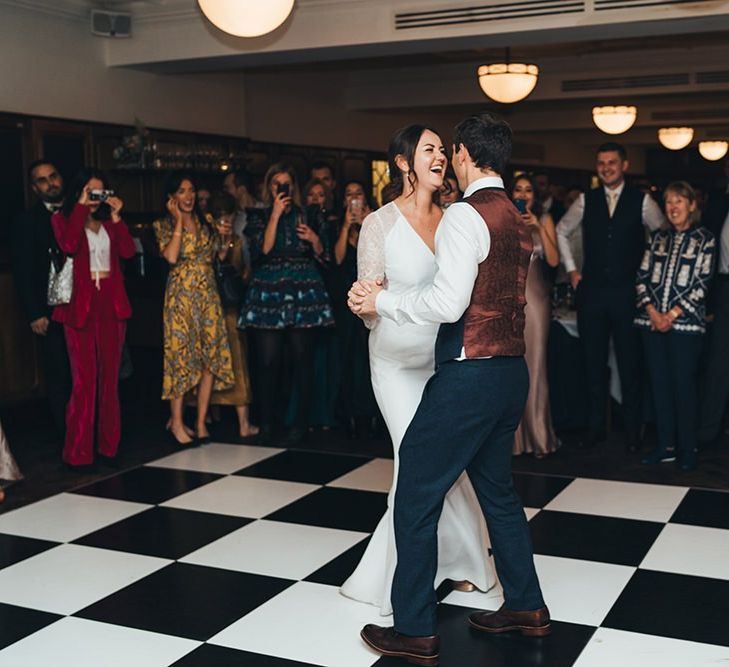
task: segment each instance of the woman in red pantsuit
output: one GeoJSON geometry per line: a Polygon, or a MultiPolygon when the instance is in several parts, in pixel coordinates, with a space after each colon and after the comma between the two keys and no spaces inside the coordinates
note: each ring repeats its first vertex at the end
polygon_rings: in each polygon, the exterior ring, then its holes
{"type": "Polygon", "coordinates": [[[98,191],[106,190],[106,179],[99,170],[84,168],[75,178],[62,210],[52,217],[53,231],[61,250],[73,259],[73,289],[70,303],[55,307],[53,314],[54,321],[63,322],[73,381],[72,394],[66,410],[67,429],[63,454],[63,461],[73,467],[92,465],[94,460],[94,425],[96,420],[98,432],[98,452],[103,461],[112,462],[117,453],[120,436],[120,410],[118,394],[118,376],[127,319],[131,316],[131,308],[125,289],[119,258],[131,258],[135,253],[135,244],[120,216],[123,203],[119,198],[101,193],[101,202],[98,191]],[[99,405],[98,418],[96,414],[97,392],[99,405]]]}

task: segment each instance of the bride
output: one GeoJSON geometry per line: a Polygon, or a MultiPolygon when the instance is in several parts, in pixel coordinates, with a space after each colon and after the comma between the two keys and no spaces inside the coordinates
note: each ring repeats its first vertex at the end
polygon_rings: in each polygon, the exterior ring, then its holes
{"type": "MultiPolygon", "coordinates": [[[[432,284],[436,268],[434,254],[435,234],[443,212],[433,199],[443,183],[447,162],[445,150],[437,132],[420,125],[410,125],[396,132],[390,143],[388,154],[392,189],[396,188],[399,196],[366,218],[362,227],[358,248],[358,279],[385,280],[389,293],[403,293],[432,284]]],[[[397,324],[386,317],[365,321],[371,330],[369,341],[371,376],[374,393],[390,434],[394,451],[394,479],[388,499],[388,508],[377,527],[357,568],[341,588],[342,595],[380,607],[382,615],[392,614],[390,592],[396,561],[392,506],[397,477],[399,445],[420,401],[425,385],[434,371],[434,349],[438,325],[397,324]]],[[[487,530],[473,488],[464,473],[447,495],[438,528],[438,568],[435,586],[447,579],[453,580],[459,590],[490,590],[496,580],[489,561],[487,530]]]]}

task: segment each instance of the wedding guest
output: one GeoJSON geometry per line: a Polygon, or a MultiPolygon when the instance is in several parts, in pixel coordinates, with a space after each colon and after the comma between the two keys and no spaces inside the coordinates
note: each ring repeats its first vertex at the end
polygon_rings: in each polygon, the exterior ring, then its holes
{"type": "Polygon", "coordinates": [[[306,202],[306,206],[315,206],[321,209],[326,209],[327,189],[323,181],[316,179],[311,179],[306,185],[304,189],[305,198],[306,202]]]}
{"type": "Polygon", "coordinates": [[[703,389],[701,403],[701,414],[699,432],[699,437],[702,447],[707,448],[715,444],[721,435],[729,401],[729,157],[724,163],[725,180],[721,188],[713,193],[701,222],[713,232],[719,246],[717,261],[717,271],[712,284],[709,304],[712,320],[705,359],[705,371],[702,380],[703,389]]]}
{"type": "Polygon", "coordinates": [[[210,202],[212,195],[211,190],[206,186],[199,186],[197,193],[197,205],[199,210],[207,219],[210,215],[210,202]]]}
{"type": "Polygon", "coordinates": [[[227,174],[223,181],[223,190],[231,195],[235,198],[237,210],[234,225],[234,233],[242,238],[248,221],[248,216],[246,210],[260,207],[260,203],[256,199],[254,195],[255,191],[255,186],[252,176],[247,171],[241,170],[237,170],[227,174]]]}
{"type": "MultiPolygon", "coordinates": [[[[342,343],[339,327],[342,313],[348,309],[344,306],[346,291],[338,265],[330,261],[319,263],[326,290],[329,295],[336,327],[324,329],[316,332],[313,352],[314,382],[312,395],[309,404],[309,429],[319,426],[324,430],[330,429],[337,422],[336,407],[340,381],[343,369],[341,365],[342,343]]],[[[309,181],[304,189],[307,218],[316,220],[319,236],[325,246],[331,248],[335,246],[340,221],[335,213],[327,209],[328,201],[328,189],[324,182],[314,178],[309,181]]]]}
{"type": "Polygon", "coordinates": [[[558,223],[566,210],[564,203],[554,196],[555,186],[552,184],[550,174],[544,171],[541,171],[534,174],[532,181],[539,195],[541,202],[542,210],[550,215],[554,224],[558,223]]]}
{"type": "MultiPolygon", "coordinates": [[[[252,395],[247,356],[246,334],[237,327],[239,304],[224,307],[224,321],[231,353],[235,383],[231,388],[213,392],[210,399],[210,405],[215,406],[231,405],[235,407],[238,421],[238,435],[243,440],[256,436],[260,429],[250,423],[249,411],[252,395]]],[[[210,212],[217,231],[217,261],[231,263],[246,284],[250,277],[251,267],[245,262],[243,250],[243,239],[234,233],[233,227],[236,211],[236,200],[225,191],[212,196],[210,207],[210,212]]]]}
{"type": "Polygon", "coordinates": [[[529,176],[523,175],[515,179],[511,193],[512,198],[522,214],[522,219],[531,232],[533,247],[526,283],[525,331],[526,361],[530,379],[528,397],[521,423],[515,434],[513,454],[533,453],[535,457],[541,458],[558,449],[559,443],[552,424],[547,373],[547,346],[551,316],[551,281],[546,274],[545,266],[553,269],[559,265],[559,254],[554,223],[550,213],[544,210],[535,182],[529,176]]]}
{"type": "Polygon", "coordinates": [[[4,486],[15,481],[22,479],[22,475],[19,470],[10,450],[6,436],[0,422],[0,504],[4,501],[6,496],[4,486]]]}
{"type": "Polygon", "coordinates": [[[41,159],[31,163],[27,172],[28,180],[37,201],[17,218],[10,229],[13,276],[20,303],[31,331],[41,347],[43,358],[43,368],[50,410],[58,439],[63,440],[65,432],[66,409],[71,389],[71,381],[67,349],[62,325],[52,320],[52,307],[47,305],[47,292],[51,255],[60,256],[60,251],[51,226],[51,215],[60,209],[63,202],[63,180],[56,166],[50,161],[41,159]]]}
{"type": "Polygon", "coordinates": [[[171,265],[165,293],[163,321],[164,361],[162,399],[170,401],[171,418],[168,427],[175,442],[184,447],[195,443],[195,436],[202,444],[210,439],[206,419],[211,391],[231,388],[235,383],[231,353],[220,300],[213,270],[213,257],[215,250],[215,232],[196,207],[196,186],[192,177],[182,172],[174,172],[168,177],[164,188],[166,215],[153,224],[161,256],[171,265]],[[183,406],[185,394],[195,389],[197,393],[196,429],[193,433],[183,422],[183,406]]]}
{"type": "Polygon", "coordinates": [[[698,395],[698,370],[705,324],[705,303],[708,285],[713,272],[716,246],[715,238],[707,228],[698,226],[696,194],[688,183],[680,181],[669,184],[664,193],[665,209],[671,228],[655,231],[647,247],[637,275],[637,314],[634,322],[641,330],[653,394],[659,445],[642,460],[645,465],[675,460],[674,448],[678,451],[680,468],[686,471],[695,469],[697,462],[698,395]]]}
{"type": "Polygon", "coordinates": [[[90,466],[94,460],[94,428],[96,423],[99,456],[103,462],[112,463],[117,455],[121,432],[121,422],[118,389],[119,371],[127,320],[132,312],[125,288],[119,258],[129,259],[135,255],[136,246],[121,216],[123,202],[109,191],[105,175],[94,168],[84,168],[77,174],[70,187],[62,209],[52,217],[53,230],[60,249],[73,260],[73,287],[70,303],[54,307],[53,320],[63,324],[72,376],[72,391],[66,412],[66,434],[63,455],[64,462],[75,468],[90,466]]]}
{"type": "Polygon", "coordinates": [[[625,148],[618,143],[609,142],[597,147],[596,166],[600,186],[578,197],[559,222],[557,232],[560,255],[575,293],[579,333],[585,361],[589,398],[588,430],[582,446],[593,447],[604,441],[606,434],[606,418],[609,340],[613,338],[622,394],[622,414],[626,432],[626,447],[631,452],[639,450],[642,424],[642,366],[640,340],[633,326],[635,277],[644,245],[646,229],[653,231],[664,225],[664,216],[653,198],[626,184],[625,175],[629,165],[625,148]],[[571,236],[582,228],[584,255],[582,270],[578,270],[572,250],[571,236]]]}
{"type": "Polygon", "coordinates": [[[261,440],[268,443],[272,439],[276,413],[285,411],[295,388],[296,394],[296,413],[285,442],[295,443],[303,438],[307,423],[312,372],[313,333],[321,327],[328,327],[334,324],[330,303],[318,266],[328,259],[329,248],[325,246],[326,234],[320,238],[317,218],[307,218],[302,207],[295,173],[290,166],[279,163],[270,167],[266,175],[264,191],[266,207],[261,217],[249,222],[246,232],[250,241],[253,266],[253,275],[241,309],[239,327],[255,330],[261,411],[261,440]],[[284,368],[291,374],[293,386],[282,391],[284,368]]]}
{"type": "MultiPolygon", "coordinates": [[[[364,185],[358,181],[350,181],[345,184],[344,197],[344,214],[337,238],[334,251],[336,264],[341,266],[346,255],[350,237],[353,230],[358,232],[364,219],[373,210],[366,195],[364,185]]],[[[347,289],[351,281],[346,284],[347,289]]]]}
{"type": "Polygon", "coordinates": [[[340,210],[338,206],[337,187],[337,182],[334,175],[333,167],[328,163],[321,160],[317,160],[312,165],[310,172],[310,178],[320,180],[325,186],[327,190],[326,210],[336,212],[340,210]]]}

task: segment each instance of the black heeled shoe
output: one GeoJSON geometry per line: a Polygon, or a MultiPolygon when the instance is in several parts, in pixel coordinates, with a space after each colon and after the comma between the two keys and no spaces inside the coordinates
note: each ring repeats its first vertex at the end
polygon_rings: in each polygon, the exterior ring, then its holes
{"type": "Polygon", "coordinates": [[[180,449],[185,449],[197,447],[200,443],[197,438],[193,437],[190,442],[183,442],[179,440],[171,430],[166,433],[168,433],[168,437],[173,444],[180,449]]]}

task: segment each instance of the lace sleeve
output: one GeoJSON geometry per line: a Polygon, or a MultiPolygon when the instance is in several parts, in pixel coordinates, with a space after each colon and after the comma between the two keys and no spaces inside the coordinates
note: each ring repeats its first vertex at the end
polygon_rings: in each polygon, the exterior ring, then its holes
{"type": "MultiPolygon", "coordinates": [[[[385,235],[378,212],[373,212],[364,219],[357,247],[357,257],[358,279],[363,280],[385,280],[385,235]]],[[[367,318],[361,318],[369,330],[373,329],[378,319],[377,317],[367,318]]]]}
{"type": "Polygon", "coordinates": [[[363,223],[357,249],[357,257],[358,279],[365,280],[385,279],[385,253],[383,229],[376,211],[367,216],[363,223]]]}

